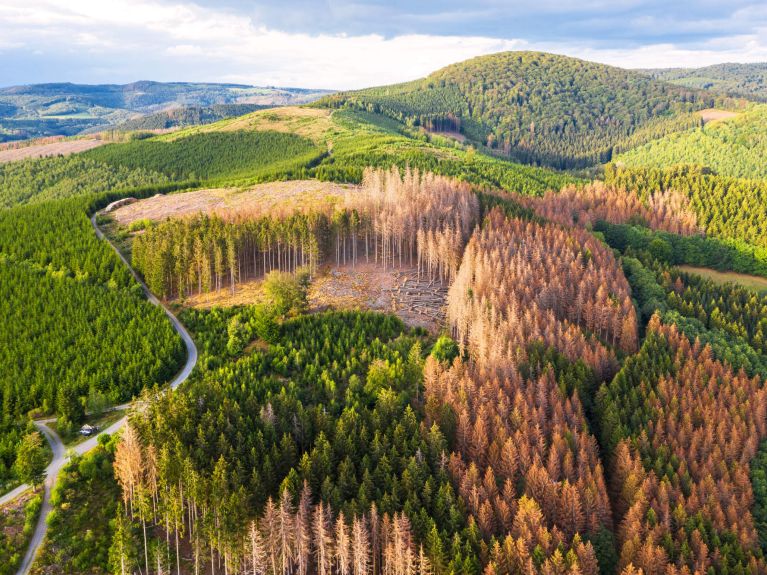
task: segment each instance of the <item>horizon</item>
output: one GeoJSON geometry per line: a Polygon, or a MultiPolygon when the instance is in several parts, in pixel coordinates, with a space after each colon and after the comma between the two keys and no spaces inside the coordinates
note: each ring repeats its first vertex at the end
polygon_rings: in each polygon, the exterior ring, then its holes
{"type": "Polygon", "coordinates": [[[735,0],[724,6],[712,1],[668,3],[638,0],[565,2],[523,0],[512,7],[496,0],[479,0],[467,6],[454,0],[439,2],[428,0],[412,6],[405,2],[330,0],[318,3],[304,0],[282,3],[235,0],[189,0],[74,0],[63,7],[51,0],[7,0],[0,8],[0,87],[46,83],[127,84],[146,78],[159,82],[233,83],[247,85],[342,90],[395,83],[419,78],[446,65],[495,52],[527,50],[549,52],[625,68],[694,68],[723,63],[767,62],[767,5],[749,0],[735,0]]]}
{"type": "MultiPolygon", "coordinates": [[[[239,82],[222,82],[210,80],[158,80],[147,78],[141,78],[124,82],[101,82],[95,83],[58,80],[21,84],[6,84],[0,83],[0,89],[27,87],[49,85],[66,85],[95,87],[100,86],[115,86],[122,87],[142,83],[171,84],[195,84],[254,88],[338,92],[345,90],[328,87],[319,87],[309,88],[297,85],[252,84],[239,82]]],[[[763,61],[746,62],[738,61],[729,61],[699,66],[682,66],[623,68],[629,70],[637,71],[646,70],[691,70],[720,65],[733,65],[762,64],[767,65],[767,59],[763,61]]],[[[567,55],[550,52],[527,50],[505,50],[505,51],[482,54],[468,58],[468,60],[478,57],[499,54],[506,52],[534,52],[547,53],[589,61],[585,59],[567,55]]],[[[372,88],[386,85],[380,83],[379,85],[366,86],[362,88],[372,88]]],[[[416,80],[420,78],[411,78],[403,81],[416,80]]],[[[428,72],[424,76],[432,73],[428,72]]]]}

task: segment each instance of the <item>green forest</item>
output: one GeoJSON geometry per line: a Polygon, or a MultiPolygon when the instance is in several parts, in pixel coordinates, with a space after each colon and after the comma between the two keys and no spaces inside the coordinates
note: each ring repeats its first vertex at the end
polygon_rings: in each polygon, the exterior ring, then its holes
{"type": "Polygon", "coordinates": [[[402,84],[332,95],[322,99],[316,105],[357,109],[384,115],[411,126],[420,126],[434,132],[459,132],[474,142],[515,160],[560,168],[577,168],[611,161],[613,149],[639,144],[666,134],[699,125],[701,121],[690,112],[712,106],[716,98],[707,93],[656,81],[638,73],[567,57],[535,52],[507,52],[477,58],[444,68],[421,80],[402,84]]]}
{"type": "Polygon", "coordinates": [[[713,174],[734,178],[765,179],[767,175],[764,158],[767,147],[767,138],[763,128],[767,120],[767,106],[759,105],[751,108],[726,121],[713,121],[691,130],[674,133],[618,155],[613,159],[629,167],[648,166],[659,168],[683,164],[705,167],[713,174]]]}

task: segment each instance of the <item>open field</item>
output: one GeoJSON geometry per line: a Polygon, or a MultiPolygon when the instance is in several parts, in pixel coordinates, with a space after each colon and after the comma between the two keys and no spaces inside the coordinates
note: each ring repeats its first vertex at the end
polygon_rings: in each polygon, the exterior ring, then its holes
{"type": "Polygon", "coordinates": [[[257,111],[243,116],[223,120],[215,123],[185,129],[165,137],[169,140],[196,133],[245,130],[254,131],[273,131],[296,134],[307,138],[315,142],[323,142],[339,132],[339,128],[331,118],[333,111],[327,109],[288,106],[257,111]]]}
{"type": "Polygon", "coordinates": [[[310,180],[266,182],[246,189],[226,188],[201,190],[176,194],[159,195],[118,208],[112,214],[119,225],[126,226],[135,221],[147,219],[155,221],[192,215],[199,213],[214,213],[224,216],[232,216],[242,212],[247,212],[249,217],[261,215],[274,215],[283,211],[290,213],[300,210],[308,211],[330,205],[342,200],[346,194],[356,192],[357,186],[310,180]]]}
{"type": "Polygon", "coordinates": [[[87,139],[77,139],[71,140],[67,139],[55,142],[44,143],[15,148],[9,148],[0,150],[0,163],[9,162],[32,158],[36,158],[61,155],[68,155],[89,150],[107,143],[107,141],[93,138],[87,139]]]}
{"type": "Polygon", "coordinates": [[[689,273],[694,273],[718,283],[736,283],[753,290],[761,292],[767,291],[767,278],[732,272],[722,272],[708,268],[704,268],[685,265],[682,265],[677,267],[682,271],[689,273]]]}
{"type": "Polygon", "coordinates": [[[724,120],[736,117],[739,115],[738,113],[729,111],[710,108],[711,109],[707,109],[701,110],[697,113],[702,119],[704,123],[708,123],[708,122],[724,120]]]}

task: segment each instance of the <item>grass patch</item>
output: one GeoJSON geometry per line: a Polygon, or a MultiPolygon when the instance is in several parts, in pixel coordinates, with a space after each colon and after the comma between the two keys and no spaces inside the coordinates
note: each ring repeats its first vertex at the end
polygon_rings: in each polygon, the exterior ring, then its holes
{"type": "Polygon", "coordinates": [[[685,265],[681,265],[677,268],[687,273],[694,273],[712,281],[718,284],[734,283],[761,293],[767,292],[767,278],[734,272],[723,272],[708,268],[685,265]]]}

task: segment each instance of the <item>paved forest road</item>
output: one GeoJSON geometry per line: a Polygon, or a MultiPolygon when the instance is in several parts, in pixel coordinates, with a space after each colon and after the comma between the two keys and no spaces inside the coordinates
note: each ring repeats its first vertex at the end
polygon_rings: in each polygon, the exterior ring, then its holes
{"type": "MultiPolygon", "coordinates": [[[[67,451],[60,438],[48,425],[54,419],[38,420],[33,423],[45,436],[53,451],[53,458],[46,470],[46,478],[44,486],[44,496],[39,518],[31,541],[17,575],[27,575],[35,557],[44,539],[47,529],[47,518],[51,510],[50,503],[51,490],[55,483],[59,472],[68,460],[72,453],[83,454],[97,446],[99,436],[114,433],[121,429],[128,420],[126,415],[103,431],[67,451]]],[[[195,343],[186,329],[177,318],[149,289],[117,248],[110,241],[109,243],[143,289],[149,302],[162,308],[166,313],[175,329],[181,337],[187,350],[187,356],[185,364],[170,384],[170,389],[174,390],[188,378],[198,360],[198,353],[195,343]]],[[[29,485],[22,485],[0,497],[0,505],[12,500],[19,495],[29,489],[29,485]]],[[[108,241],[96,223],[96,213],[90,218],[98,239],[108,241]]],[[[117,410],[127,410],[131,404],[124,404],[113,408],[117,410]]]]}

